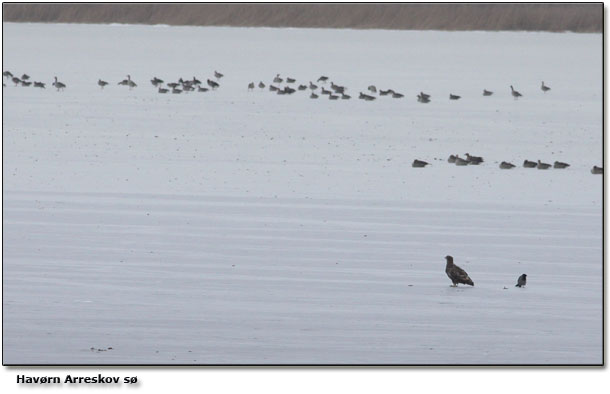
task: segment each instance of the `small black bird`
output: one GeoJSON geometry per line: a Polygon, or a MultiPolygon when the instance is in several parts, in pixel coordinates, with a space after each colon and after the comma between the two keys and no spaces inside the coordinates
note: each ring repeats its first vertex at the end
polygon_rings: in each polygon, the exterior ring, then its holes
{"type": "Polygon", "coordinates": [[[527,275],[525,274],[521,274],[523,275],[519,276],[518,281],[515,287],[522,287],[526,285],[526,279],[527,275]]]}

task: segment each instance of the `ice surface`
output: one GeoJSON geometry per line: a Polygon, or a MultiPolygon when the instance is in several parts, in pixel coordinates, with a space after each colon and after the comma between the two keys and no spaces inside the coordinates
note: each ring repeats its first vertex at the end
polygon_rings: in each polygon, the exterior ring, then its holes
{"type": "Polygon", "coordinates": [[[13,86],[9,80],[3,91],[4,362],[10,364],[201,363],[596,364],[602,363],[602,178],[588,172],[593,165],[602,165],[602,35],[594,34],[372,31],[310,29],[220,28],[108,25],[3,24],[3,69],[48,83],[46,90],[13,86]],[[307,92],[282,97],[265,90],[246,91],[249,81],[270,83],[277,72],[306,84],[323,74],[348,88],[352,101],[309,100],[307,92]],[[225,74],[218,92],[159,95],[149,79],[212,78],[215,69],[225,74]],[[476,286],[452,288],[443,270],[447,253],[470,274],[476,286]],[[381,97],[370,103],[355,98],[371,84],[406,94],[404,99],[381,97]],[[524,159],[570,162],[569,169],[543,171],[519,167],[524,159]],[[457,167],[446,162],[448,155],[468,152],[486,158],[482,166],[457,167]],[[132,90],[115,85],[129,73],[139,86],[132,90]],[[62,93],[50,87],[54,75],[68,86],[62,93]],[[426,106],[415,101],[420,90],[433,96],[426,106]],[[529,276],[526,288],[513,287],[522,272],[529,276]],[[422,170],[410,167],[415,158],[432,163],[422,170]],[[501,160],[519,165],[514,170],[499,170],[501,160]],[[517,101],[510,94],[510,84],[524,95],[517,101]],[[96,84],[99,77],[111,83],[102,92],[96,84]],[[539,89],[542,80],[553,89],[545,94],[539,89]],[[461,101],[448,101],[449,93],[462,95],[461,101]],[[483,98],[483,88],[496,92],[483,98]]]}

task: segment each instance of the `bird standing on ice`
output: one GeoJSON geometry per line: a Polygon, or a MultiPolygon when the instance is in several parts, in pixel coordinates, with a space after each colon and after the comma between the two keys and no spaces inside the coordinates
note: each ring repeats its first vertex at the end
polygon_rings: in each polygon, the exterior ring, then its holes
{"type": "Polygon", "coordinates": [[[514,89],[512,85],[510,86],[511,90],[511,93],[514,98],[517,99],[523,95],[519,92],[515,90],[514,89]]]}
{"type": "Polygon", "coordinates": [[[517,284],[516,283],[515,287],[522,287],[526,285],[526,279],[527,275],[525,274],[523,274],[519,276],[517,284]]]}
{"type": "Polygon", "coordinates": [[[449,255],[445,257],[447,261],[446,267],[445,271],[447,275],[453,283],[453,287],[457,287],[458,283],[466,284],[474,286],[474,283],[465,271],[453,263],[453,257],[449,255]]]}

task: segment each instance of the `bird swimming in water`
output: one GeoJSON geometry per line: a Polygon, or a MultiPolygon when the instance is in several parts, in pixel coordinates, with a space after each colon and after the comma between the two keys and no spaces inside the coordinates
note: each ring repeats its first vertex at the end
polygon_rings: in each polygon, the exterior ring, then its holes
{"type": "Polygon", "coordinates": [[[515,287],[522,287],[526,285],[526,279],[527,275],[525,274],[521,274],[523,275],[519,276],[517,284],[516,283],[515,287]]]}
{"type": "Polygon", "coordinates": [[[453,283],[453,287],[457,287],[458,283],[466,284],[474,286],[474,283],[465,271],[453,263],[453,257],[449,255],[445,257],[447,261],[446,267],[445,271],[447,275],[453,283]]]}

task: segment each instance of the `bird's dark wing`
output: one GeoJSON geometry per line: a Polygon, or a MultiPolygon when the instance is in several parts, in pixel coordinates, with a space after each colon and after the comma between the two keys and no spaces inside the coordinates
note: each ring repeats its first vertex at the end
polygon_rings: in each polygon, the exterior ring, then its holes
{"type": "Polygon", "coordinates": [[[459,283],[473,285],[475,284],[473,282],[465,271],[459,267],[455,265],[453,265],[453,266],[449,273],[450,278],[456,283],[459,283]]]}

